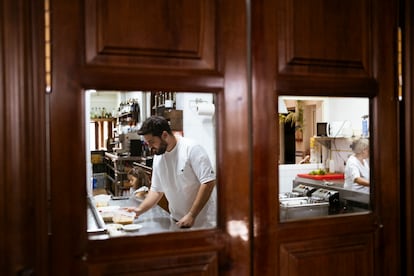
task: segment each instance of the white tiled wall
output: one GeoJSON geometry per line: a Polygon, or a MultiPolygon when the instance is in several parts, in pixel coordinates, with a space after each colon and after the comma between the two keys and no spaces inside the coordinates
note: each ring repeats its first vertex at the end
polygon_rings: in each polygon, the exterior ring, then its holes
{"type": "Polygon", "coordinates": [[[292,187],[293,181],[297,175],[297,174],[304,173],[308,173],[313,170],[321,168],[323,168],[322,164],[294,164],[290,165],[279,165],[279,193],[283,193],[290,192],[292,191],[292,187]]]}

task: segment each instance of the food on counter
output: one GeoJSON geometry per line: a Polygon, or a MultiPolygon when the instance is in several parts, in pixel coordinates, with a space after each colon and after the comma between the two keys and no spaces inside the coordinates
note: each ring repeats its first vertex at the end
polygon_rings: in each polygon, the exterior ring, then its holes
{"type": "Polygon", "coordinates": [[[117,211],[113,213],[112,221],[115,223],[122,224],[122,225],[131,224],[133,223],[135,217],[135,213],[133,212],[121,211],[117,211]]]}
{"type": "Polygon", "coordinates": [[[113,212],[102,212],[101,215],[104,222],[112,222],[113,212]]]}
{"type": "Polygon", "coordinates": [[[103,207],[98,207],[97,209],[102,218],[104,222],[112,222],[112,220],[114,213],[115,212],[120,209],[120,206],[105,206],[103,207]]]}
{"type": "Polygon", "coordinates": [[[94,196],[94,200],[96,208],[97,207],[103,207],[108,206],[109,202],[109,201],[111,197],[110,195],[105,195],[102,194],[94,196]]]}
{"type": "Polygon", "coordinates": [[[327,172],[323,169],[316,169],[318,170],[313,170],[310,172],[308,173],[311,175],[325,175],[326,173],[327,172]]]}

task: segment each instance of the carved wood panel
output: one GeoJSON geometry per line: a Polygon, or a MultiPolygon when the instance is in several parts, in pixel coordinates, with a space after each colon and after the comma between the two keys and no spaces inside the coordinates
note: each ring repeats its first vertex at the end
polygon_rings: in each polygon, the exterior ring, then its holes
{"type": "Polygon", "coordinates": [[[88,275],[170,275],[189,275],[212,276],[217,275],[218,265],[217,256],[215,252],[206,252],[202,253],[189,255],[181,255],[153,258],[142,258],[136,259],[118,260],[115,262],[102,262],[88,265],[88,275]]]}
{"type": "Polygon", "coordinates": [[[150,1],[142,0],[86,0],[85,5],[85,49],[86,65],[101,66],[108,66],[149,69],[172,69],[180,71],[184,69],[217,71],[216,52],[216,27],[215,2],[211,0],[154,0],[150,1]]]}
{"type": "Polygon", "coordinates": [[[282,244],[280,247],[280,275],[291,276],[297,276],[316,275],[320,276],[341,275],[372,275],[373,271],[373,241],[370,235],[364,236],[348,236],[344,238],[308,240],[282,244]]]}
{"type": "Polygon", "coordinates": [[[376,88],[373,78],[372,33],[371,0],[352,0],[348,1],[334,0],[315,0],[311,1],[303,0],[281,0],[277,8],[277,51],[278,55],[277,66],[277,73],[283,81],[277,86],[280,88],[285,87],[284,81],[288,79],[295,80],[299,77],[307,80],[321,78],[322,86],[331,88],[340,87],[344,90],[349,90],[349,87],[361,87],[357,90],[371,90],[376,88]],[[349,83],[350,79],[354,82],[349,83]]]}

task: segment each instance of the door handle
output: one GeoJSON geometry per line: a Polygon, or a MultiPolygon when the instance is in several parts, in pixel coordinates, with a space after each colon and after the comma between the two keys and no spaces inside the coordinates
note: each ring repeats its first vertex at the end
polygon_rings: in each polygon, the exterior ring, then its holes
{"type": "Polygon", "coordinates": [[[378,217],[376,217],[374,224],[377,229],[381,229],[385,227],[384,226],[380,218],[378,217]]]}

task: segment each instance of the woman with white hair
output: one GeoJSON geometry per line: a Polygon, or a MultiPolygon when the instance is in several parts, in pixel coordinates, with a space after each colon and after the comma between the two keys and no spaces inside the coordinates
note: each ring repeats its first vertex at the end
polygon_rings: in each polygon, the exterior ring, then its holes
{"type": "Polygon", "coordinates": [[[366,193],[369,193],[370,179],[369,156],[369,143],[368,139],[362,138],[354,141],[350,146],[353,152],[353,153],[348,159],[346,163],[344,174],[345,178],[344,188],[350,189],[366,193]]]}

